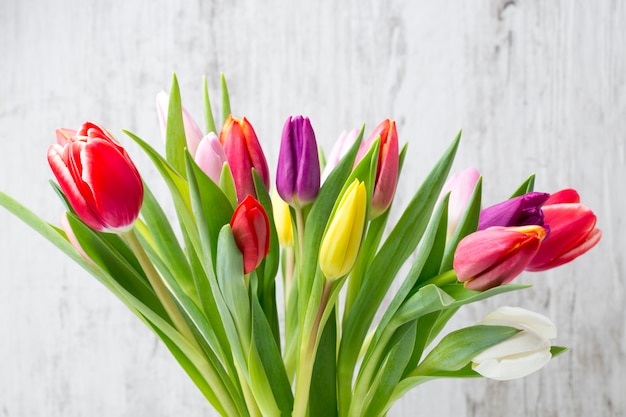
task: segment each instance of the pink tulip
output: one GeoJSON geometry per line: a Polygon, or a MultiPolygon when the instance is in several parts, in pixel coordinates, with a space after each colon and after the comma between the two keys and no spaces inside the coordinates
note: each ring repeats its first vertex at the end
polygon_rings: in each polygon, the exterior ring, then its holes
{"type": "MultiPolygon", "coordinates": [[[[203,137],[202,131],[194,120],[183,106],[182,111],[184,129],[186,138],[186,143],[189,152],[194,158],[199,144],[203,137]]],[[[157,111],[159,119],[162,136],[165,141],[166,138],[166,130],[168,113],[169,99],[169,94],[164,91],[160,91],[157,96],[157,111]]]]}
{"type": "Polygon", "coordinates": [[[322,183],[327,178],[340,161],[350,149],[358,137],[360,132],[357,128],[347,131],[343,131],[335,143],[326,161],[326,165],[322,174],[322,183]]]}
{"type": "Polygon", "coordinates": [[[242,202],[248,194],[256,197],[256,191],[253,179],[252,170],[254,168],[260,176],[267,189],[269,189],[270,183],[269,170],[266,159],[253,127],[246,118],[238,119],[229,116],[223,125],[219,137],[220,143],[223,145],[225,154],[231,170],[237,193],[237,201],[242,202]]]}
{"type": "Polygon", "coordinates": [[[453,174],[444,185],[441,192],[441,197],[449,192],[450,194],[448,205],[448,222],[447,235],[448,239],[453,235],[457,228],[460,220],[465,212],[470,199],[476,185],[480,177],[479,171],[471,167],[459,172],[453,174]]]}
{"type": "Polygon", "coordinates": [[[117,233],[129,230],[138,216],[143,200],[143,186],[141,178],[135,166],[123,147],[103,128],[92,122],[86,122],[64,145],[54,144],[50,146],[47,157],[52,170],[69,202],[78,216],[88,225],[98,231],[117,233]]]}
{"type": "Polygon", "coordinates": [[[215,133],[212,132],[203,137],[199,144],[194,159],[197,164],[203,171],[208,176],[217,184],[219,184],[223,166],[226,161],[226,157],[224,150],[215,133]]]}
{"type": "Polygon", "coordinates": [[[542,241],[546,235],[546,228],[534,225],[515,227],[493,227],[470,234],[460,241],[454,256],[453,266],[459,281],[465,283],[465,287],[472,290],[483,291],[510,282],[524,270],[536,255],[542,241]]]}
{"type": "Polygon", "coordinates": [[[357,162],[361,160],[369,150],[376,138],[380,137],[380,145],[374,190],[372,198],[370,218],[375,218],[385,212],[392,202],[395,192],[399,171],[399,151],[398,138],[395,121],[386,119],[377,126],[366,141],[362,143],[356,158],[357,162]]]}
{"type": "Polygon", "coordinates": [[[550,228],[550,234],[542,243],[538,252],[527,268],[530,271],[540,271],[550,269],[569,262],[588,251],[598,243],[601,237],[601,231],[596,228],[596,215],[587,207],[581,204],[579,194],[574,189],[565,189],[553,194],[543,207],[545,225],[550,228]]]}

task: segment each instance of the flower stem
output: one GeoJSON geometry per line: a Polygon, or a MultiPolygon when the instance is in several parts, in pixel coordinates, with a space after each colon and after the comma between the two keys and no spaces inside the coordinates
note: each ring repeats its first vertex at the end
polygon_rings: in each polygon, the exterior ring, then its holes
{"type": "Polygon", "coordinates": [[[299,365],[296,374],[296,389],[294,399],[294,408],[293,417],[306,417],[308,408],[308,400],[316,352],[315,350],[319,332],[322,325],[321,321],[329,301],[332,286],[332,282],[325,282],[323,292],[315,319],[313,323],[311,331],[302,331],[302,342],[299,361],[299,365]]]}
{"type": "Polygon", "coordinates": [[[123,237],[129,245],[137,258],[147,277],[149,282],[175,327],[181,334],[186,339],[200,352],[204,352],[201,348],[175,302],[172,298],[161,277],[150,260],[138,239],[134,229],[122,234],[123,237]]]}

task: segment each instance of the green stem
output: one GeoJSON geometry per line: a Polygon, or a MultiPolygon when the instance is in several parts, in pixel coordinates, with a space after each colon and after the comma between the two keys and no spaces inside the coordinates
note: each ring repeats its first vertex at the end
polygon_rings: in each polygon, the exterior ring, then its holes
{"type": "Polygon", "coordinates": [[[305,228],[304,215],[302,209],[296,207],[295,212],[296,222],[296,226],[298,237],[298,244],[299,254],[298,265],[302,265],[303,261],[304,251],[304,236],[305,228]]]}
{"type": "Polygon", "coordinates": [[[298,368],[296,374],[296,389],[294,397],[294,408],[293,417],[306,417],[308,409],[308,402],[312,375],[315,359],[316,350],[315,350],[319,332],[323,324],[321,321],[329,301],[332,283],[327,281],[324,286],[323,292],[314,322],[310,331],[302,331],[302,342],[298,368]]]}
{"type": "Polygon", "coordinates": [[[123,237],[129,245],[137,258],[147,277],[149,282],[175,327],[181,334],[186,339],[200,352],[204,352],[198,343],[176,304],[172,298],[161,277],[150,260],[138,239],[134,229],[122,234],[123,237]]]}
{"type": "Polygon", "coordinates": [[[448,270],[419,284],[420,288],[429,284],[433,284],[439,287],[450,284],[457,283],[458,279],[454,270],[448,270]]]}

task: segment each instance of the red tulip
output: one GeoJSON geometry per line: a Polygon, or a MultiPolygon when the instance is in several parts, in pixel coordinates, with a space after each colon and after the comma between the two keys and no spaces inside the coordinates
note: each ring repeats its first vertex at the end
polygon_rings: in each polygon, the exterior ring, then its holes
{"type": "Polygon", "coordinates": [[[47,157],[52,170],[69,202],[78,216],[89,226],[98,231],[117,233],[129,230],[138,216],[143,200],[143,185],[138,171],[123,147],[104,129],[92,122],[86,122],[64,145],[54,144],[50,146],[47,157]]]}
{"type": "Polygon", "coordinates": [[[543,206],[544,220],[546,225],[550,230],[549,236],[543,241],[537,254],[526,269],[533,271],[540,271],[553,268],[569,262],[588,251],[598,243],[601,237],[601,231],[596,228],[596,215],[587,207],[581,204],[579,194],[574,189],[565,189],[553,194],[543,206]]]}
{"type": "Polygon", "coordinates": [[[234,238],[237,245],[243,256],[244,268],[244,273],[247,274],[253,271],[261,262],[269,252],[270,238],[269,220],[264,208],[253,196],[249,195],[238,205],[235,211],[230,222],[234,238]]]}
{"type": "Polygon", "coordinates": [[[493,227],[470,234],[461,240],[456,250],[453,265],[459,281],[465,283],[465,287],[472,290],[483,291],[510,282],[524,270],[534,257],[539,249],[541,242],[546,235],[546,228],[534,225],[517,227],[493,227]]]}
{"type": "Polygon", "coordinates": [[[256,192],[253,180],[252,167],[257,171],[268,189],[270,185],[269,169],[262,149],[252,126],[246,118],[242,120],[229,116],[223,126],[219,136],[220,143],[223,145],[225,154],[230,167],[237,192],[237,198],[240,203],[249,195],[256,197],[256,192]]]}
{"type": "Polygon", "coordinates": [[[395,121],[386,119],[377,126],[366,141],[362,143],[355,161],[360,161],[369,150],[376,138],[380,137],[380,147],[378,157],[378,162],[374,190],[372,198],[372,209],[370,215],[371,218],[375,218],[387,210],[393,199],[395,192],[399,170],[399,151],[398,138],[395,121]]]}

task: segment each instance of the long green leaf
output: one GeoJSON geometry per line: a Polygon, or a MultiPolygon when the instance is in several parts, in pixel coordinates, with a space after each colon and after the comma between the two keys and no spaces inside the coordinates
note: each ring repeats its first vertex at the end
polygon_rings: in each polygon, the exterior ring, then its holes
{"type": "Polygon", "coordinates": [[[169,100],[166,130],[165,154],[167,160],[178,174],[185,177],[185,167],[184,156],[186,145],[186,139],[183,120],[181,97],[177,77],[173,74],[172,79],[172,83],[169,95],[169,100]]]}

